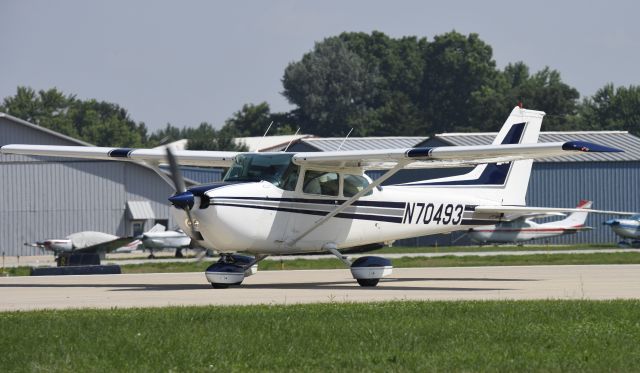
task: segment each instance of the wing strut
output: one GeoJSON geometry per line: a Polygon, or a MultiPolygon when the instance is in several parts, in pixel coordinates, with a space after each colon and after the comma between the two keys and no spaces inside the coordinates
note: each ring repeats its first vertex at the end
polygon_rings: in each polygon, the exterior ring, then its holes
{"type": "Polygon", "coordinates": [[[315,222],[315,224],[304,232],[296,237],[292,239],[285,241],[285,244],[290,247],[295,245],[300,240],[335,216],[343,211],[350,206],[361,197],[369,192],[393,175],[406,166],[407,162],[398,162],[394,167],[390,169],[377,179],[375,180],[365,188],[337,207],[331,212],[315,222]]]}

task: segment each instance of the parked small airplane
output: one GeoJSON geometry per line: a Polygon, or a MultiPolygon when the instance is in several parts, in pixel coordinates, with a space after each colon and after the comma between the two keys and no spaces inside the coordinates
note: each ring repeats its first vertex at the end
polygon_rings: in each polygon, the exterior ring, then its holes
{"type": "Polygon", "coordinates": [[[625,246],[640,247],[640,213],[632,216],[627,219],[611,219],[602,223],[605,225],[609,225],[617,235],[624,239],[618,243],[621,246],[625,246]],[[632,242],[625,241],[626,237],[632,239],[632,242]]]}
{"type": "MultiPolygon", "coordinates": [[[[482,244],[519,243],[536,239],[547,238],[563,235],[572,234],[582,231],[594,229],[584,225],[589,212],[573,212],[567,218],[562,220],[544,223],[539,223],[532,221],[532,219],[550,216],[565,216],[560,213],[528,214],[520,215],[511,220],[507,217],[507,221],[501,222],[495,225],[475,228],[470,228],[466,234],[472,241],[482,244]]],[[[579,209],[588,209],[592,206],[592,201],[581,200],[576,208],[579,209]]]]}
{"type": "Polygon", "coordinates": [[[191,238],[180,229],[167,231],[165,226],[161,224],[157,224],[149,230],[138,237],[135,243],[144,250],[149,250],[150,254],[149,259],[155,258],[154,251],[169,249],[175,249],[175,257],[183,257],[182,249],[190,247],[191,242],[191,238]]]}
{"type": "Polygon", "coordinates": [[[37,145],[5,145],[0,148],[1,153],[143,162],[157,170],[158,174],[173,182],[176,192],[170,199],[174,218],[197,246],[220,252],[220,260],[205,270],[206,277],[215,289],[241,283],[251,267],[269,255],[314,252],[330,252],[350,267],[352,275],[361,286],[375,286],[381,278],[391,273],[393,267],[388,259],[372,256],[362,257],[352,262],[338,251],[345,248],[412,237],[457,231],[498,223],[504,216],[519,214],[588,211],[594,210],[536,207],[525,207],[525,198],[533,159],[591,152],[617,152],[621,150],[581,141],[536,143],[544,113],[515,107],[491,145],[292,153],[265,153],[180,150],[146,149],[37,145]],[[475,166],[468,174],[383,187],[382,183],[400,170],[409,168],[460,167],[475,166]],[[222,182],[186,188],[177,163],[186,165],[230,168],[222,182]],[[387,170],[373,181],[363,174],[365,170],[387,170]],[[237,251],[256,255],[248,263],[237,256],[237,251]],[[169,176],[159,169],[159,164],[168,161],[171,172],[169,176]]]}
{"type": "Polygon", "coordinates": [[[59,266],[66,265],[71,254],[97,254],[109,252],[125,245],[131,245],[132,237],[120,237],[102,232],[88,231],[84,231],[69,235],[66,239],[48,239],[43,241],[32,243],[25,243],[24,246],[38,247],[46,251],[51,251],[54,255],[59,266]]]}

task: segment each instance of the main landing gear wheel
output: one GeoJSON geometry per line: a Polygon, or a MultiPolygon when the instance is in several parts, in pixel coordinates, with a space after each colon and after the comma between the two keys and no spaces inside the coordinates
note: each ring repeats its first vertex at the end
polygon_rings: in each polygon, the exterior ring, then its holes
{"type": "Polygon", "coordinates": [[[366,256],[356,259],[351,265],[351,273],[361,287],[376,287],[382,277],[390,275],[392,272],[391,260],[385,258],[372,256],[366,256]]]}
{"type": "Polygon", "coordinates": [[[353,278],[357,280],[358,284],[363,287],[375,287],[381,278],[391,274],[393,268],[390,260],[385,258],[373,256],[364,256],[357,259],[353,262],[339,252],[336,245],[331,243],[323,246],[323,249],[331,253],[344,263],[350,267],[353,278]]]}
{"type": "Polygon", "coordinates": [[[357,279],[358,284],[363,287],[374,287],[378,284],[379,280],[380,279],[357,279]]]}

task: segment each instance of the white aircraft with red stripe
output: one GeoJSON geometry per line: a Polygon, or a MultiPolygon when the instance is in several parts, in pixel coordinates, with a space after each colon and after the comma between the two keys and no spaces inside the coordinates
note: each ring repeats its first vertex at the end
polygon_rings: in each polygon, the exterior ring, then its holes
{"type": "Polygon", "coordinates": [[[242,282],[257,262],[272,254],[323,252],[332,253],[350,267],[353,276],[361,286],[375,286],[382,277],[391,273],[392,267],[388,259],[372,256],[362,257],[352,262],[340,253],[340,249],[425,235],[454,232],[495,223],[506,215],[557,212],[573,212],[577,209],[526,207],[525,198],[533,159],[591,152],[618,152],[622,150],[580,141],[537,143],[544,112],[515,108],[511,113],[491,145],[294,153],[266,153],[113,148],[97,147],[35,145],[5,145],[0,149],[2,153],[144,162],[168,178],[158,165],[169,162],[176,193],[169,198],[175,219],[197,246],[217,251],[222,257],[204,273],[214,287],[225,287],[242,282]],[[471,171],[463,175],[382,187],[383,182],[402,169],[449,167],[474,166],[471,171]],[[223,182],[186,188],[177,164],[216,167],[230,167],[223,182]],[[381,177],[373,181],[363,173],[367,170],[385,170],[381,177]],[[238,251],[248,253],[250,257],[237,255],[238,251]]]}
{"type": "MultiPolygon", "coordinates": [[[[594,229],[584,225],[589,211],[578,211],[570,214],[566,218],[562,220],[544,223],[537,223],[531,219],[558,215],[563,216],[565,215],[560,213],[528,214],[520,215],[513,218],[506,217],[504,222],[501,222],[495,225],[473,228],[469,229],[466,235],[473,241],[482,244],[519,243],[527,241],[577,233],[582,231],[594,229]]],[[[578,209],[588,209],[592,206],[592,201],[581,200],[576,207],[578,209]]]]}

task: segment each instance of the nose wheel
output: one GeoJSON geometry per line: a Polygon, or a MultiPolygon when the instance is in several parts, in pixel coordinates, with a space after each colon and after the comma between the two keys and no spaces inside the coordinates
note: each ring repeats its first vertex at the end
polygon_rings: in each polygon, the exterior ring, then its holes
{"type": "Polygon", "coordinates": [[[259,255],[255,257],[235,254],[222,254],[218,261],[206,269],[205,274],[207,279],[215,289],[223,289],[233,285],[239,285],[243,282],[244,278],[256,273],[257,271],[257,263],[267,257],[267,255],[259,255]]]}

